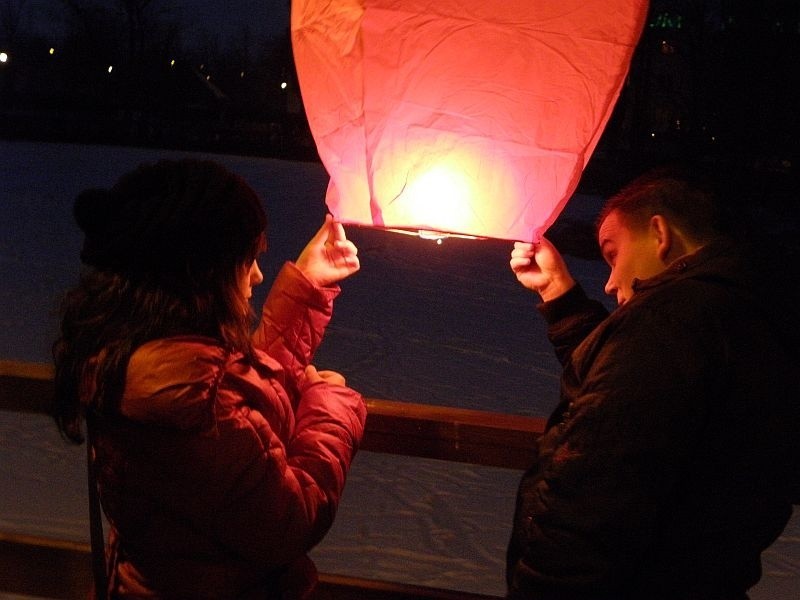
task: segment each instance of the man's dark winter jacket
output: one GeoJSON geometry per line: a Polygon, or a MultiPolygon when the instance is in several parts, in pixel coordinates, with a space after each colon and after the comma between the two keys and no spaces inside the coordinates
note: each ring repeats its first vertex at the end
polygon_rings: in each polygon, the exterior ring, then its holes
{"type": "Polygon", "coordinates": [[[760,579],[760,553],[778,537],[791,514],[792,503],[800,501],[800,402],[797,379],[797,316],[765,262],[745,261],[731,244],[712,244],[676,262],[662,275],[636,283],[634,297],[610,315],[578,287],[539,308],[549,323],[549,336],[564,367],[559,405],[551,417],[534,462],[521,481],[508,557],[509,599],[719,600],[746,598],[746,590],[760,579]]]}

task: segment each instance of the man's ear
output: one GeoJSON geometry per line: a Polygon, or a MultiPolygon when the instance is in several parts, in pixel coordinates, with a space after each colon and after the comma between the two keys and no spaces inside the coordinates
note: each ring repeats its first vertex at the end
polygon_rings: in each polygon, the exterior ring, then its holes
{"type": "Polygon", "coordinates": [[[650,232],[656,245],[656,250],[658,259],[667,265],[671,261],[671,253],[675,241],[673,232],[668,221],[661,215],[656,214],[651,217],[649,224],[650,232]]]}

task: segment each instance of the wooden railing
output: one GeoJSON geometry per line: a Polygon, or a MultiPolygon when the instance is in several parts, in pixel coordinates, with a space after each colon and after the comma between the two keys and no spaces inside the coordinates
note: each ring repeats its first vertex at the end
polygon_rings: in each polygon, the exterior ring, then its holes
{"type": "MultiPolygon", "coordinates": [[[[365,434],[361,448],[370,451],[517,469],[526,469],[536,439],[544,429],[543,419],[456,408],[373,399],[367,399],[368,415],[365,434]]],[[[91,580],[89,544],[0,533],[0,592],[44,596],[51,598],[85,598],[91,580]]],[[[493,597],[432,588],[321,573],[321,600],[489,600],[493,597]]],[[[0,360],[0,410],[47,413],[53,394],[53,373],[50,365],[0,360]]]]}

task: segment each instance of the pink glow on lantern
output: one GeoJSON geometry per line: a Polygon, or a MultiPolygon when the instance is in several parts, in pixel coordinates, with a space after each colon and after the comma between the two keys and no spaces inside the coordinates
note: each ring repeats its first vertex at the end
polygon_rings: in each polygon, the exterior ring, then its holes
{"type": "Polygon", "coordinates": [[[331,176],[326,203],[336,219],[346,223],[484,237],[532,240],[552,223],[574,191],[616,102],[647,12],[647,1],[594,2],[585,0],[505,0],[501,3],[470,0],[296,0],[292,4],[292,37],[296,63],[308,119],[322,161],[331,176]]]}

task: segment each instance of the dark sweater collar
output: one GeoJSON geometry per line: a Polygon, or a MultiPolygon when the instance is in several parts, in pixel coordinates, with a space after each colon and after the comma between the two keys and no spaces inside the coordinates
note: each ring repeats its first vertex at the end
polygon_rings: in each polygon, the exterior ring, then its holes
{"type": "Polygon", "coordinates": [[[736,253],[734,245],[725,239],[706,244],[693,253],[682,256],[673,261],[664,271],[653,277],[646,279],[635,279],[632,286],[634,291],[638,292],[656,287],[675,280],[701,272],[712,262],[716,263],[719,258],[732,256],[736,253]]]}

